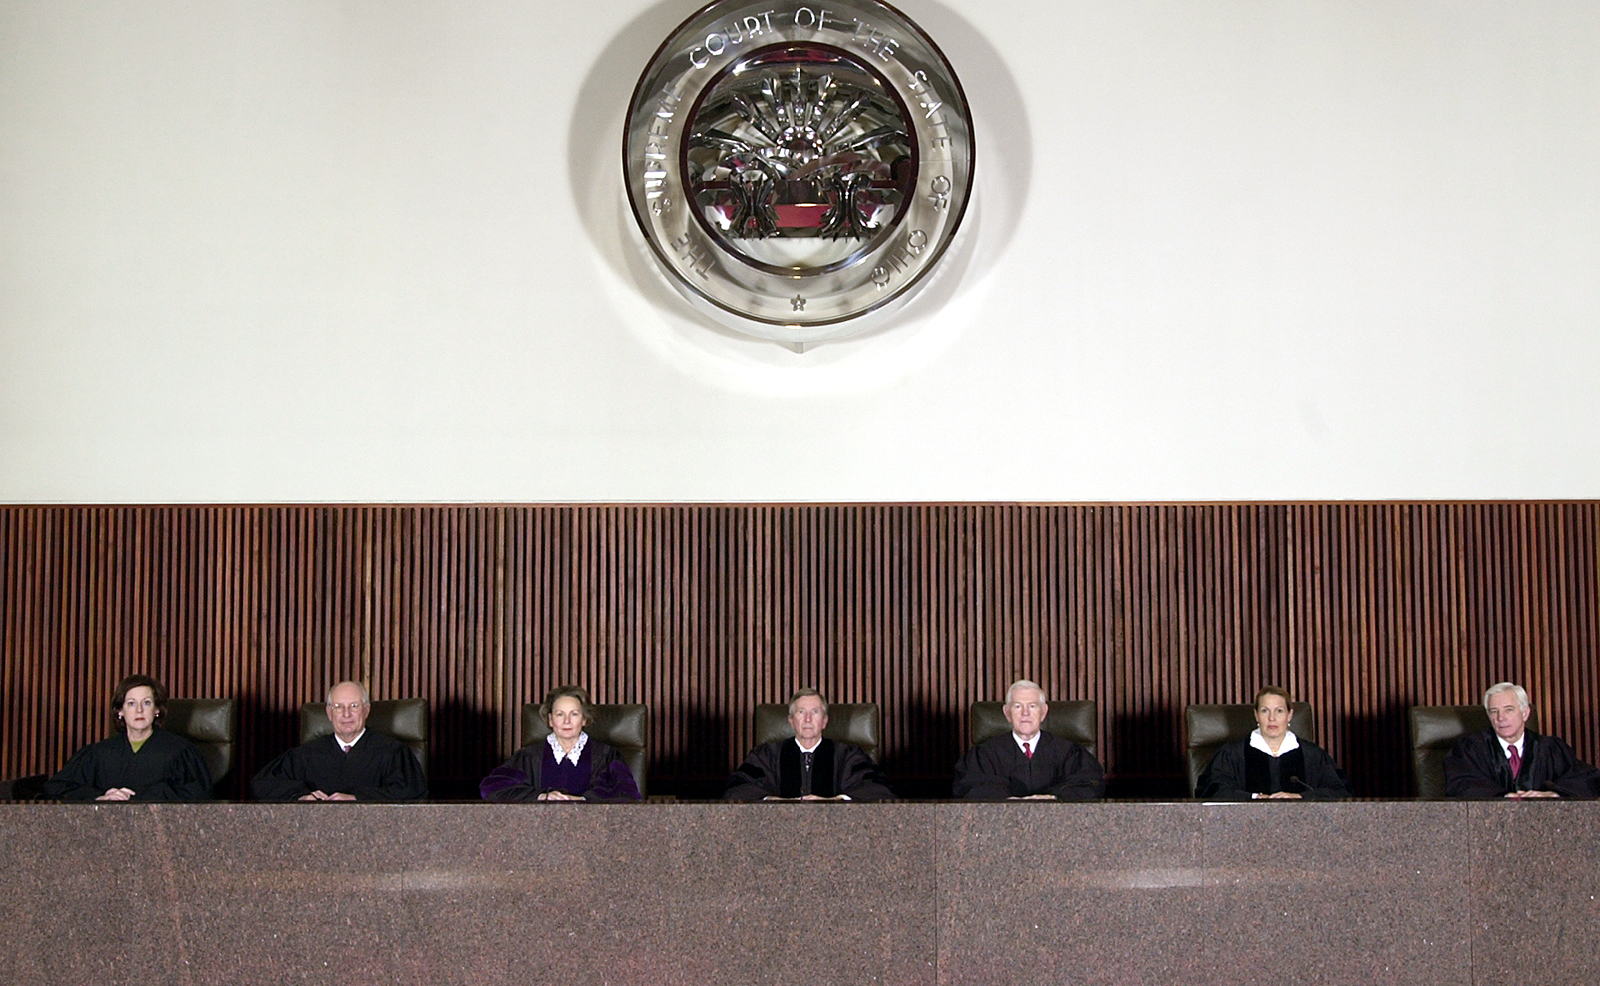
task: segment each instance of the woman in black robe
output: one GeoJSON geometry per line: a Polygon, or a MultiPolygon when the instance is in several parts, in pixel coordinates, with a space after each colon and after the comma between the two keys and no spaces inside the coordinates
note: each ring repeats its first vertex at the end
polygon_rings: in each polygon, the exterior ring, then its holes
{"type": "Polygon", "coordinates": [[[124,732],[79,750],[64,767],[45,784],[42,795],[47,799],[73,801],[133,801],[146,802],[201,801],[210,799],[211,782],[206,765],[197,748],[187,739],[155,727],[165,709],[168,693],[160,681],[145,675],[132,675],[119,682],[111,703],[113,713],[124,732]]]}
{"type": "Polygon", "coordinates": [[[1259,726],[1247,739],[1232,742],[1219,749],[1197,783],[1197,797],[1218,800],[1283,799],[1334,799],[1354,796],[1343,771],[1323,749],[1308,741],[1299,739],[1288,729],[1293,715],[1288,691],[1271,685],[1260,690],[1254,699],[1254,714],[1259,726]]]}

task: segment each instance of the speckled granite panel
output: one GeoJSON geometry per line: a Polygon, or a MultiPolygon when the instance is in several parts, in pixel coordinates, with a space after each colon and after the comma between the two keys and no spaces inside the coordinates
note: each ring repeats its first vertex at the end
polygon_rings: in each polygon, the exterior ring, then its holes
{"type": "Polygon", "coordinates": [[[934,983],[933,805],[312,805],[0,806],[0,835],[5,836],[3,970],[11,983],[294,983],[298,982],[714,984],[770,981],[934,983]]]}
{"type": "Polygon", "coordinates": [[[1070,805],[1040,803],[949,806],[940,817],[940,979],[948,984],[1125,983],[1465,983],[1469,982],[1464,808],[1421,803],[1115,804],[1070,805]]]}
{"type": "Polygon", "coordinates": [[[771,981],[925,983],[934,982],[933,808],[914,805],[715,805],[493,806],[451,816],[451,826],[432,828],[436,840],[427,854],[439,864],[416,872],[411,900],[418,926],[433,929],[439,982],[562,982],[680,984],[727,984],[771,981]]]}
{"type": "Polygon", "coordinates": [[[136,851],[140,821],[148,819],[149,808],[127,805],[77,806],[67,809],[26,805],[0,805],[0,983],[115,983],[128,973],[129,956],[137,954],[159,915],[147,893],[149,878],[136,851]]]}
{"type": "Polygon", "coordinates": [[[1474,802],[1470,807],[1471,849],[1471,921],[1474,933],[1475,983],[1498,984],[1513,978],[1546,983],[1589,984],[1600,982],[1600,803],[1536,799],[1522,802],[1474,802]]]}

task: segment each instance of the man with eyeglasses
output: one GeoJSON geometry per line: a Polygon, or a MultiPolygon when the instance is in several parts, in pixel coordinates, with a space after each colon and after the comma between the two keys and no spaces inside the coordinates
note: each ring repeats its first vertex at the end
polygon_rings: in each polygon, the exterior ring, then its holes
{"type": "Polygon", "coordinates": [[[966,752],[957,765],[953,791],[957,798],[976,800],[1086,800],[1100,797],[1104,792],[1103,770],[1097,759],[1080,745],[1042,729],[1049,708],[1043,690],[1031,680],[1018,680],[1008,687],[1003,712],[1013,731],[978,744],[966,752]]]}
{"type": "Polygon", "coordinates": [[[347,681],[333,686],[326,695],[326,711],[335,731],[290,750],[262,768],[252,781],[253,796],[262,801],[407,801],[425,799],[428,787],[416,755],[398,740],[364,727],[372,705],[366,689],[358,683],[347,681]]]}
{"type": "Polygon", "coordinates": [[[729,781],[723,798],[734,801],[817,800],[880,800],[894,797],[881,774],[867,753],[853,744],[837,742],[821,735],[828,722],[827,703],[815,689],[805,688],[795,691],[790,701],[788,720],[796,736],[756,746],[729,781]]]}

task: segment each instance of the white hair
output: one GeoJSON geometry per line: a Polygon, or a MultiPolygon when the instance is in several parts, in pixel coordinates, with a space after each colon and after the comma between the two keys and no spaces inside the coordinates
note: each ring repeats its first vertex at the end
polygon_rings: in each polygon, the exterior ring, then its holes
{"type": "Polygon", "coordinates": [[[1521,710],[1525,712],[1530,709],[1530,702],[1526,690],[1520,685],[1510,682],[1501,682],[1490,686],[1483,695],[1482,703],[1487,711],[1489,709],[1491,698],[1497,694],[1510,691],[1515,693],[1521,710]]]}
{"type": "Polygon", "coordinates": [[[1047,704],[1048,700],[1043,689],[1035,682],[1025,679],[1019,679],[1011,684],[1006,691],[1004,704],[1009,705],[1012,700],[1013,693],[1020,689],[1030,689],[1039,692],[1039,702],[1047,704]]]}

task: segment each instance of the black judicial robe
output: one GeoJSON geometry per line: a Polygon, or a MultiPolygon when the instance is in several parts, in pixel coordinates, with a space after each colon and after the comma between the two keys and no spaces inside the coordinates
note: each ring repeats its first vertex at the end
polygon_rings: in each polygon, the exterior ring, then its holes
{"type": "Polygon", "coordinates": [[[126,787],[136,792],[130,800],[140,802],[167,802],[202,801],[211,799],[211,778],[200,751],[187,739],[157,727],[135,753],[125,732],[86,747],[72,757],[66,765],[43,786],[43,797],[54,800],[79,801],[95,800],[111,788],[126,787]]]}
{"type": "Polygon", "coordinates": [[[409,747],[390,736],[368,729],[347,755],[342,751],[334,734],[323,736],[286,752],[265,766],[252,780],[252,792],[259,801],[294,801],[317,790],[330,794],[347,793],[362,801],[408,801],[425,799],[427,784],[419,762],[409,747]]]}
{"type": "Polygon", "coordinates": [[[1334,760],[1319,746],[1297,737],[1298,747],[1276,758],[1250,746],[1249,740],[1240,740],[1225,745],[1219,749],[1199,779],[1196,790],[1198,797],[1216,800],[1251,800],[1253,794],[1297,793],[1306,799],[1337,799],[1355,796],[1344,773],[1334,760]],[[1277,778],[1273,777],[1273,760],[1277,761],[1277,778]]]}
{"type": "Polygon", "coordinates": [[[1501,798],[1513,791],[1553,791],[1570,798],[1595,798],[1600,795],[1600,771],[1580,759],[1568,744],[1556,737],[1525,731],[1521,769],[1514,781],[1511,775],[1509,761],[1491,728],[1462,737],[1444,761],[1447,797],[1473,799],[1501,798]]]}
{"type": "MultiPolygon", "coordinates": [[[[732,776],[724,793],[724,799],[735,801],[760,801],[768,797],[801,798],[802,752],[794,737],[758,745],[732,776]]],[[[814,752],[811,794],[823,797],[846,796],[853,800],[869,801],[893,798],[893,794],[876,766],[863,750],[853,744],[839,743],[824,737],[814,752]]]]}
{"type": "Polygon", "coordinates": [[[1096,758],[1080,745],[1050,732],[1040,731],[1031,759],[1024,755],[1010,731],[970,748],[957,763],[953,791],[957,798],[973,800],[1001,800],[1044,794],[1052,795],[1061,800],[1087,800],[1101,797],[1104,791],[1103,768],[1096,758]]]}

